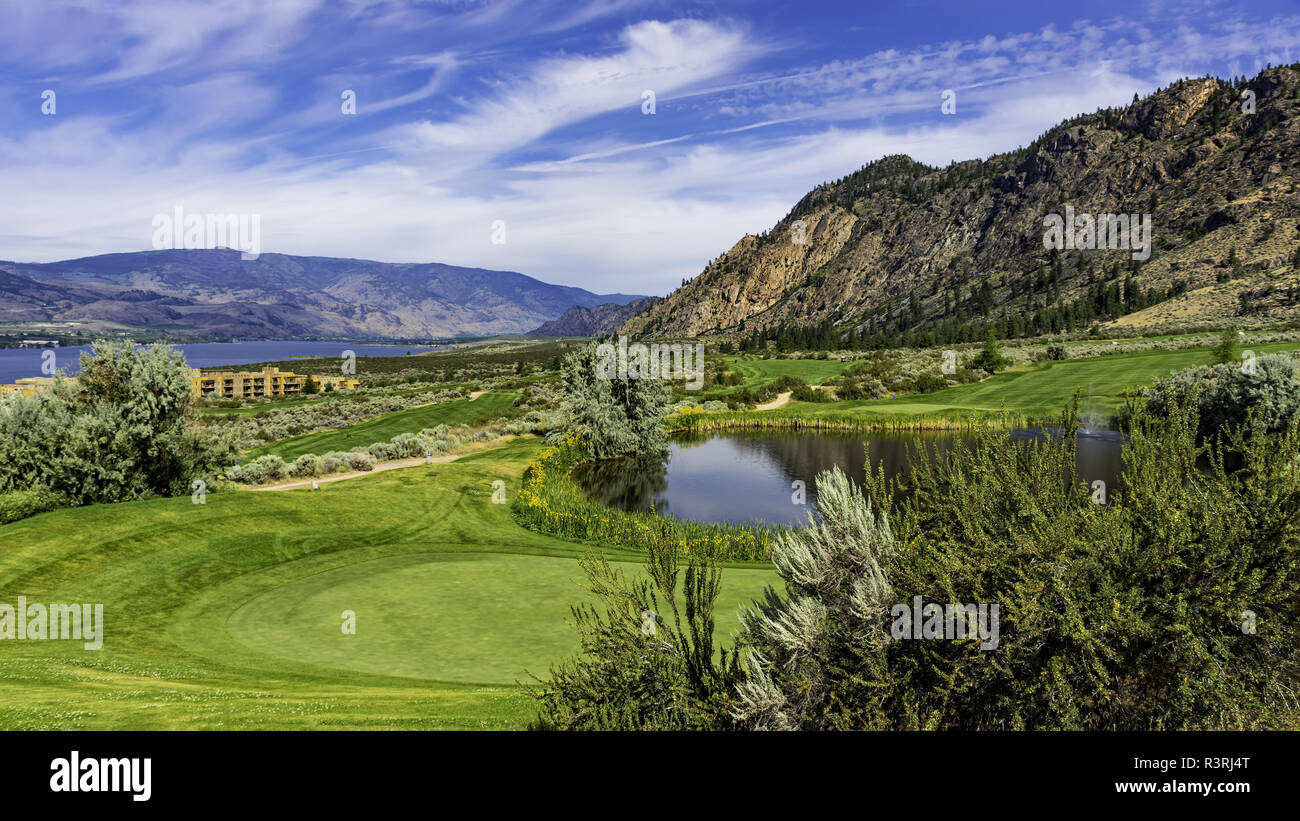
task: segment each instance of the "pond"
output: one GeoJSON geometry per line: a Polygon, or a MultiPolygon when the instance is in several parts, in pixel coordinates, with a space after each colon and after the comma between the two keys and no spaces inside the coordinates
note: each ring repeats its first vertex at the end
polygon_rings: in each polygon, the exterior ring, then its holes
{"type": "MultiPolygon", "coordinates": [[[[891,478],[908,469],[914,455],[923,449],[928,456],[945,454],[963,434],[943,433],[882,433],[860,434],[765,432],[727,432],[673,441],[666,459],[625,459],[579,465],[573,476],[589,497],[613,507],[631,511],[653,510],[680,518],[706,522],[763,522],[771,524],[803,523],[816,507],[815,479],[818,473],[837,465],[859,484],[864,480],[868,457],[874,471],[879,465],[891,478]],[[806,504],[796,504],[794,482],[804,482],[806,504]]],[[[1075,474],[1088,483],[1101,479],[1108,489],[1117,487],[1121,470],[1121,434],[1111,430],[1078,431],[1075,474]]],[[[1034,428],[1011,431],[1011,438],[1033,440],[1061,432],[1034,428]]]]}

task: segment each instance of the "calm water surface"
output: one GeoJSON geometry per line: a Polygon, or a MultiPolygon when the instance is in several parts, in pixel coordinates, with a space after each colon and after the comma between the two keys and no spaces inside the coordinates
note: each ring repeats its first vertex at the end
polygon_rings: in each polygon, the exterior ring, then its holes
{"type": "MultiPolygon", "coordinates": [[[[590,497],[623,510],[653,510],[686,519],[709,522],[733,522],[802,523],[816,506],[815,477],[822,471],[837,465],[859,484],[864,480],[868,457],[874,471],[879,465],[890,478],[907,471],[913,456],[922,450],[931,457],[946,453],[961,434],[939,433],[876,433],[868,435],[774,432],[727,432],[694,439],[673,441],[667,459],[630,459],[582,464],[574,476],[590,497]],[[805,482],[807,506],[792,502],[792,482],[805,482]]],[[[1082,481],[1104,480],[1108,489],[1119,486],[1121,434],[1110,431],[1080,431],[1077,442],[1076,473],[1082,481]]],[[[1030,440],[1044,437],[1042,429],[1013,430],[1012,438],[1030,440]]]]}

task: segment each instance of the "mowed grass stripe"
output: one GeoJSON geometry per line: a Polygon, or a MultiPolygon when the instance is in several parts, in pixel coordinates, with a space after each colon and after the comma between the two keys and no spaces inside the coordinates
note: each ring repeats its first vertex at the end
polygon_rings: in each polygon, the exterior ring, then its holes
{"type": "Polygon", "coordinates": [[[273,454],[290,461],[305,453],[324,454],[333,451],[363,450],[371,444],[388,441],[400,433],[417,433],[421,430],[443,424],[450,426],[458,424],[475,425],[507,414],[513,407],[520,393],[512,391],[491,391],[474,400],[462,399],[397,412],[341,429],[314,433],[273,442],[250,451],[248,459],[273,454]]]}
{"type": "MultiPolygon", "coordinates": [[[[927,394],[912,394],[893,399],[845,401],[821,404],[792,403],[783,409],[788,412],[794,409],[806,414],[850,412],[880,416],[933,415],[956,419],[965,410],[999,411],[1002,407],[1038,419],[1054,419],[1078,392],[1081,396],[1081,410],[1111,413],[1122,403],[1125,388],[1145,387],[1173,370],[1213,363],[1212,351],[1207,346],[1173,351],[1147,351],[1068,360],[1031,363],[993,376],[981,382],[953,387],[927,394]]],[[[1259,355],[1300,349],[1298,341],[1254,345],[1249,348],[1259,355]]]]}
{"type": "MultiPolygon", "coordinates": [[[[518,527],[507,505],[491,504],[492,481],[504,478],[512,495],[524,466],[543,445],[530,437],[444,465],[418,466],[306,491],[213,493],[201,506],[184,497],[59,510],[0,527],[0,601],[103,603],[105,623],[104,649],[90,652],[74,641],[0,641],[0,729],[122,729],[520,728],[535,712],[514,682],[525,670],[542,674],[575,644],[567,608],[584,597],[577,560],[588,548],[518,527]],[[357,611],[358,635],[344,638],[340,628],[343,608],[357,611]]],[[[739,629],[735,610],[777,579],[769,567],[730,567],[718,616],[720,637],[739,629]]],[[[608,549],[606,555],[636,573],[639,555],[608,549]]]]}

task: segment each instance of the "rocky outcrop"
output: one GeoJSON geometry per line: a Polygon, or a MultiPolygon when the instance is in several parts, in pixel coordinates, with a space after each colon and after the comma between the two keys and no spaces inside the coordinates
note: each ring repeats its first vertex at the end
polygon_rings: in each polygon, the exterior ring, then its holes
{"type": "Polygon", "coordinates": [[[575,306],[565,311],[559,318],[547,322],[527,334],[530,336],[545,337],[594,337],[607,335],[616,331],[626,320],[647,309],[659,301],[659,297],[646,297],[622,305],[615,303],[608,303],[591,307],[575,306]]]}
{"type": "MultiPolygon", "coordinates": [[[[1123,108],[1102,110],[1063,122],[1021,150],[935,169],[899,155],[877,160],[836,182],[813,189],[769,232],[744,238],[662,302],[626,321],[620,330],[632,336],[746,335],[756,330],[830,323],[840,332],[869,328],[917,331],[980,318],[992,321],[1078,300],[1098,283],[1116,283],[1129,276],[1150,293],[1182,292],[1221,282],[1233,249],[1247,274],[1260,259],[1293,259],[1300,242],[1300,70],[1295,65],[1269,69],[1241,84],[1212,79],[1185,80],[1123,108]],[[1044,246],[1044,218],[1067,207],[1089,214],[1152,214],[1154,241],[1150,259],[1133,262],[1129,250],[1063,251],[1060,263],[1044,246]],[[1049,267],[1057,271],[1049,286],[1025,285],[1049,267]],[[1243,111],[1243,100],[1253,95],[1254,113],[1243,111]]],[[[1220,300],[1220,311],[1235,311],[1232,300],[1220,300]]]]}

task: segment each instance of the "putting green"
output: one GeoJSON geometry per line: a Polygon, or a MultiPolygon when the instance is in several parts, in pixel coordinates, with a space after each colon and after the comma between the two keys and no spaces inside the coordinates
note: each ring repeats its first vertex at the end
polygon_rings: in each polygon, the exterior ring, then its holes
{"type": "MultiPolygon", "coordinates": [[[[300,662],[367,673],[461,683],[508,684],[531,681],[530,674],[544,676],[549,666],[578,649],[575,633],[566,628],[570,604],[584,598],[582,571],[573,559],[541,556],[467,553],[427,553],[379,559],[302,577],[251,599],[233,612],[226,626],[232,637],[254,650],[300,662]],[[343,611],[355,613],[355,635],[343,633],[343,611]]],[[[776,576],[770,569],[728,569],[717,605],[719,640],[738,630],[737,610],[776,576]]],[[[643,573],[638,564],[617,564],[629,577],[643,573]]]]}
{"type": "MultiPolygon", "coordinates": [[[[569,607],[585,598],[578,559],[589,547],[522,529],[505,504],[492,504],[493,482],[503,479],[512,495],[522,469],[544,444],[521,438],[447,464],[412,467],[321,486],[321,491],[216,492],[197,505],[188,496],[57,510],[0,527],[0,602],[91,602],[104,604],[104,646],[88,651],[78,641],[0,641],[0,730],[115,729],[521,728],[537,714],[534,702],[514,683],[540,675],[577,648],[569,607]],[[347,608],[357,613],[357,634],[343,636],[341,614],[347,608]]],[[[717,616],[722,637],[738,630],[737,608],[777,578],[771,567],[730,565],[725,572],[717,616]]],[[[639,554],[605,548],[608,559],[639,573],[639,554]]]]}

